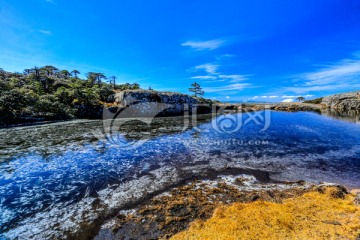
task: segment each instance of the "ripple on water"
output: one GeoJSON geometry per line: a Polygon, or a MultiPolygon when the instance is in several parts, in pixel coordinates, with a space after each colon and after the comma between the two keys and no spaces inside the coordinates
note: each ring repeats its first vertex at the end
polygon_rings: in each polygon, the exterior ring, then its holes
{"type": "MultiPolygon", "coordinates": [[[[93,140],[101,130],[101,121],[83,121],[13,129],[0,130],[0,135],[3,145],[0,149],[1,158],[0,171],[0,232],[8,231],[4,235],[11,238],[17,237],[64,237],[64,232],[79,229],[80,223],[94,220],[143,197],[177,183],[186,177],[200,175],[209,169],[219,170],[230,167],[239,168],[252,168],[270,172],[273,178],[288,180],[299,180],[335,182],[345,184],[351,187],[360,187],[360,126],[327,118],[313,113],[284,113],[272,112],[270,129],[261,132],[262,126],[252,123],[243,126],[239,131],[228,134],[218,132],[213,129],[211,119],[203,120],[198,127],[203,131],[198,132],[190,127],[185,131],[181,131],[178,120],[163,120],[151,129],[151,135],[143,145],[133,149],[124,149],[100,139],[93,140]]],[[[129,141],[127,132],[120,132],[121,141],[129,141]]],[[[131,130],[131,137],[138,138],[137,132],[131,130]]]]}

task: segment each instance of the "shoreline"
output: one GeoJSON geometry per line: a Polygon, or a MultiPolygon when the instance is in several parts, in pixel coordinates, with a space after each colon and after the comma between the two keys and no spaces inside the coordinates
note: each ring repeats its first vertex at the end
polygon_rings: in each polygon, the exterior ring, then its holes
{"type": "MultiPolygon", "coordinates": [[[[73,229],[76,229],[78,228],[74,226],[78,223],[80,227],[84,227],[84,234],[87,234],[92,231],[98,227],[100,227],[103,221],[103,217],[107,218],[108,216],[112,216],[115,212],[124,208],[125,207],[119,207],[125,202],[120,199],[122,198],[117,198],[116,194],[123,194],[123,192],[114,188],[109,189],[107,193],[105,190],[103,195],[92,202],[92,199],[84,199],[81,206],[79,203],[79,209],[83,207],[89,209],[89,212],[84,212],[84,219],[78,219],[80,222],[74,222],[73,229]],[[88,225],[91,218],[96,218],[95,222],[100,226],[95,226],[93,224],[85,227],[83,224],[88,225]],[[112,209],[107,209],[105,203],[107,202],[112,205],[116,205],[114,212],[112,212],[112,209]],[[100,210],[93,215],[91,212],[94,208],[100,208],[104,207],[102,210],[100,210]],[[101,201],[103,205],[101,207],[98,202],[101,201]],[[105,213],[102,215],[100,214],[105,213]],[[115,192],[115,194],[112,193],[115,192]],[[112,197],[115,196],[115,198],[112,197]]],[[[132,189],[137,193],[132,192],[136,196],[131,201],[135,200],[135,203],[131,202],[127,205],[125,204],[126,207],[132,206],[138,202],[138,205],[142,205],[154,198],[160,195],[170,191],[184,187],[184,184],[190,184],[184,182],[188,181],[193,180],[194,174],[190,175],[181,171],[177,179],[165,179],[160,178],[155,180],[153,179],[154,173],[151,173],[153,169],[150,169],[150,174],[146,175],[140,175],[141,179],[135,184],[144,184],[145,187],[141,189],[150,189],[151,189],[150,193],[146,195],[138,189],[132,189]],[[155,184],[147,184],[149,183],[144,181],[140,180],[153,181],[155,184]],[[141,198],[137,198],[142,195],[147,197],[141,198]],[[157,182],[158,186],[154,186],[157,182]],[[139,196],[136,194],[140,194],[139,196]]],[[[257,179],[260,180],[261,184],[265,186],[264,184],[271,184],[275,185],[276,191],[285,181],[279,181],[275,179],[269,177],[270,172],[254,170],[248,171],[242,174],[258,175],[257,179]]],[[[56,234],[65,234],[69,233],[71,235],[69,228],[61,233],[56,225],[54,225],[55,229],[50,227],[50,228],[44,227],[45,230],[42,236],[46,236],[50,233],[46,231],[51,231],[56,234]]],[[[38,225],[46,224],[44,223],[37,224],[35,220],[42,220],[35,218],[25,222],[28,223],[30,227],[34,225],[35,229],[38,225]]],[[[198,180],[206,177],[205,181],[212,181],[209,178],[210,175],[214,175],[213,178],[215,178],[215,174],[210,170],[205,173],[205,177],[196,178],[198,180]]],[[[69,218],[76,216],[82,216],[83,212],[69,209],[69,213],[74,214],[69,218]]],[[[76,230],[74,230],[75,237],[72,239],[87,239],[88,235],[77,235],[76,230]]],[[[165,174],[165,178],[171,177],[176,178],[175,170],[173,171],[165,171],[169,172],[165,174]]],[[[19,232],[24,231],[27,235],[29,229],[24,229],[22,225],[19,232]]],[[[226,170],[221,173],[227,175],[233,172],[226,170]]],[[[63,220],[61,215],[57,215],[57,211],[54,216],[59,217],[59,220],[63,220]]],[[[270,195],[274,189],[267,189],[270,195]]],[[[198,174],[203,174],[200,172],[196,172],[195,175],[198,174]]],[[[218,165],[218,159],[214,160],[218,165]]],[[[84,121],[89,122],[92,120],[85,120],[84,121]]],[[[64,211],[60,213],[68,214],[64,211]]],[[[229,166],[226,162],[225,166],[229,166]]],[[[296,184],[300,184],[300,182],[296,182],[296,184]]],[[[62,236],[60,235],[52,235],[55,236],[62,236]]],[[[157,176],[158,172],[154,174],[157,176]]],[[[79,121],[78,119],[73,121],[79,121]]],[[[248,191],[252,191],[250,188],[248,191]]],[[[72,206],[75,208],[78,206],[72,206]]],[[[163,118],[168,118],[167,116],[163,118]]],[[[63,206],[61,204],[60,208],[63,206]]],[[[71,216],[69,214],[67,217],[71,216]]],[[[62,121],[60,124],[65,121],[62,121]]],[[[148,191],[144,190],[142,191],[148,191]]],[[[51,213],[54,214],[54,212],[51,213]]]]}
{"type": "MultiPolygon", "coordinates": [[[[311,111],[318,112],[322,107],[315,104],[310,104],[310,105],[315,105],[311,110],[305,110],[302,108],[297,108],[296,107],[294,111],[293,105],[298,106],[304,106],[308,107],[309,104],[304,105],[300,103],[296,104],[270,104],[272,103],[266,104],[267,103],[261,104],[257,104],[248,103],[244,104],[219,104],[219,106],[226,106],[223,113],[228,113],[240,109],[244,112],[249,111],[257,111],[264,110],[264,106],[271,105],[269,110],[280,111],[292,112],[311,111]]],[[[94,121],[105,120],[100,118],[74,118],[72,119],[44,120],[25,122],[26,121],[19,123],[6,125],[4,124],[0,124],[0,129],[7,129],[21,127],[29,127],[33,126],[50,124],[57,123],[63,123],[75,121],[94,121]]],[[[154,118],[166,119],[167,118],[188,117],[184,115],[169,115],[167,116],[159,116],[154,118]]],[[[211,116],[213,113],[205,113],[201,114],[197,114],[197,116],[204,117],[211,116]]],[[[150,118],[148,117],[139,116],[129,117],[130,118],[137,118],[141,119],[146,118],[150,118]]],[[[191,117],[192,115],[187,116],[191,117]]],[[[107,120],[109,119],[104,119],[107,120]]]]}
{"type": "MultiPolygon", "coordinates": [[[[270,200],[277,196],[283,196],[281,194],[287,191],[292,197],[294,192],[302,192],[311,187],[319,184],[303,181],[279,181],[270,177],[269,172],[248,168],[239,168],[229,167],[220,169],[204,169],[199,173],[184,172],[180,175],[174,173],[171,169],[155,170],[150,172],[150,175],[145,175],[138,179],[125,184],[121,184],[117,187],[114,186],[98,192],[98,196],[85,198],[78,203],[67,206],[60,205],[58,209],[53,209],[47,212],[35,214],[34,218],[28,219],[19,222],[15,228],[10,229],[3,236],[8,237],[21,236],[25,237],[34,236],[46,238],[87,239],[96,237],[104,226],[110,221],[114,219],[119,219],[124,222],[124,217],[116,217],[121,213],[130,209],[139,209],[155,199],[163,196],[167,197],[168,193],[178,189],[178,193],[187,195],[189,188],[184,192],[184,187],[186,188],[190,185],[194,186],[192,193],[205,187],[200,184],[205,184],[207,188],[218,188],[214,190],[209,189],[207,199],[205,205],[213,204],[212,194],[216,195],[220,194],[219,201],[232,200],[228,203],[235,203],[239,194],[245,194],[244,196],[249,201],[261,200],[258,195],[263,196],[263,200],[270,200]],[[35,232],[31,229],[42,229],[42,232],[35,232]],[[60,222],[66,222],[66,225],[59,225],[60,222]],[[48,216],[52,216],[51,221],[47,220],[48,216]],[[225,192],[220,189],[227,189],[225,192]],[[220,182],[225,180],[225,184],[220,182]],[[217,184],[221,184],[220,188],[217,184]],[[235,179],[243,178],[239,180],[235,179]]],[[[184,218],[178,223],[174,221],[184,231],[184,218]]],[[[114,230],[107,228],[107,234],[114,230]]],[[[338,185],[338,184],[324,184],[326,185],[338,185]]],[[[195,214],[193,218],[187,220],[194,220],[195,214]]],[[[209,213],[205,216],[210,217],[209,213]]],[[[216,207],[214,204],[212,210],[216,207]]]]}
{"type": "Polygon", "coordinates": [[[120,210],[116,216],[108,218],[102,225],[99,231],[94,238],[95,240],[116,239],[121,239],[125,237],[140,239],[147,239],[152,238],[163,239],[167,239],[189,228],[194,221],[204,221],[209,220],[219,206],[230,206],[235,203],[251,203],[264,201],[277,203],[281,204],[285,199],[294,199],[310,192],[332,187],[336,188],[341,196],[350,195],[349,191],[341,185],[329,183],[319,183],[317,184],[303,181],[289,182],[260,182],[252,175],[247,174],[233,175],[220,175],[215,178],[211,179],[186,180],[183,184],[164,191],[134,206],[120,210]]]}

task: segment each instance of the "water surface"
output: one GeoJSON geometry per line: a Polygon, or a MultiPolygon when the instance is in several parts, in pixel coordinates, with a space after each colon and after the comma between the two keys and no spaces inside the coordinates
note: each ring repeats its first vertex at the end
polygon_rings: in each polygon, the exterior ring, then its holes
{"type": "Polygon", "coordinates": [[[68,229],[74,229],[81,221],[95,219],[97,215],[107,213],[120,207],[128,201],[132,201],[154,191],[160,191],[169,183],[173,184],[185,177],[200,175],[205,169],[248,168],[267,171],[273,179],[284,180],[297,180],[301,179],[314,182],[322,181],[339,183],[354,188],[360,188],[360,125],[309,112],[290,113],[282,112],[270,112],[269,127],[261,120],[250,121],[252,117],[246,114],[235,114],[236,122],[243,122],[242,126],[236,132],[232,122],[220,118],[204,117],[195,125],[189,124],[182,118],[167,118],[154,120],[150,127],[138,121],[118,128],[113,126],[111,131],[104,130],[102,121],[78,121],[0,130],[0,233],[9,238],[38,236],[47,237],[59,237],[59,232],[68,229]],[[95,209],[88,206],[96,201],[99,206],[95,209]],[[64,221],[69,225],[57,226],[64,221]],[[138,189],[146,185],[148,189],[138,189]]]}

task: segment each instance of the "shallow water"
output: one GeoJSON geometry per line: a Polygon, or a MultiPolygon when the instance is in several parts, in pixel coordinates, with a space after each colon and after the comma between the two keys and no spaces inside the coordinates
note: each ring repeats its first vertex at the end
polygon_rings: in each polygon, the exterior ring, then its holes
{"type": "Polygon", "coordinates": [[[260,116],[256,113],[231,115],[226,119],[222,117],[205,117],[196,123],[189,123],[183,118],[155,119],[149,127],[144,123],[134,122],[123,125],[98,121],[79,121],[0,130],[0,233],[9,238],[63,237],[62,231],[75,229],[82,221],[95,219],[102,214],[108,214],[130,202],[179,182],[186,177],[199,175],[207,169],[220,170],[226,168],[250,168],[269,172],[272,179],[285,180],[306,180],[314,182],[322,181],[340,183],[353,188],[360,188],[360,125],[309,112],[290,113],[280,112],[262,112],[260,116]],[[98,208],[94,209],[88,206],[96,200],[98,208]]]}

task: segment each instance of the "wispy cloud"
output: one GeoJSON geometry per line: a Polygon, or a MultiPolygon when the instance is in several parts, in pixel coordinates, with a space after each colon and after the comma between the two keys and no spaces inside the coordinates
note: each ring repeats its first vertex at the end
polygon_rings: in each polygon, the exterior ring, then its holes
{"type": "Polygon", "coordinates": [[[351,79],[360,75],[360,60],[344,60],[339,64],[325,68],[313,73],[306,74],[305,77],[308,81],[304,85],[311,86],[326,85],[336,83],[341,79],[351,79]]]}
{"type": "Polygon", "coordinates": [[[310,92],[319,91],[342,91],[356,88],[360,87],[360,58],[358,57],[354,59],[348,59],[342,60],[334,64],[329,65],[317,70],[313,72],[307,73],[300,75],[297,79],[299,83],[285,89],[285,90],[299,94],[310,92]]]}
{"type": "Polygon", "coordinates": [[[217,74],[217,70],[219,66],[220,65],[210,64],[212,63],[209,63],[205,64],[199,65],[195,67],[195,71],[200,70],[204,70],[206,73],[214,75],[217,74]]]}
{"type": "Polygon", "coordinates": [[[228,80],[233,83],[241,82],[249,79],[248,76],[249,75],[225,75],[221,74],[217,77],[220,79],[224,79],[228,80]]]}
{"type": "Polygon", "coordinates": [[[290,103],[295,101],[295,100],[290,98],[289,99],[285,99],[281,102],[287,103],[290,103]]]}
{"type": "Polygon", "coordinates": [[[57,3],[53,0],[45,0],[46,2],[54,4],[57,3]]]}
{"type": "Polygon", "coordinates": [[[218,78],[214,76],[194,76],[190,78],[195,79],[210,80],[215,80],[218,78]]]}
{"type": "Polygon", "coordinates": [[[40,29],[39,32],[45,35],[52,35],[52,32],[48,30],[46,30],[40,29]]]}
{"type": "MultiPolygon", "coordinates": [[[[245,81],[249,79],[250,75],[232,74],[228,74],[221,71],[221,68],[227,66],[223,61],[227,60],[235,56],[230,54],[224,54],[216,56],[216,61],[211,63],[207,63],[196,66],[187,71],[198,74],[189,78],[201,81],[200,84],[204,84],[204,91],[208,93],[220,92],[226,92],[227,96],[231,94],[235,94],[244,89],[253,85],[245,81]]],[[[200,42],[189,41],[182,44],[184,46],[188,46],[197,50],[205,50],[203,49],[213,50],[221,46],[226,42],[223,40],[218,40],[215,40],[200,42]]]]}
{"type": "Polygon", "coordinates": [[[207,92],[211,93],[214,92],[231,91],[239,91],[251,86],[250,84],[246,83],[234,83],[236,84],[231,84],[223,86],[212,87],[208,87],[204,88],[204,91],[207,92]]]}
{"type": "Polygon", "coordinates": [[[314,97],[314,95],[306,94],[308,95],[303,95],[305,96],[301,95],[294,96],[288,95],[284,95],[280,98],[291,98],[306,97],[307,98],[314,97]]]}
{"type": "Polygon", "coordinates": [[[194,76],[190,78],[194,79],[211,80],[219,82],[223,81],[227,81],[231,83],[236,83],[248,80],[249,75],[229,74],[230,75],[225,74],[222,74],[218,72],[218,67],[219,69],[220,65],[218,65],[210,63],[206,63],[206,64],[199,65],[192,69],[191,72],[204,71],[207,75],[194,76]]]}
{"type": "Polygon", "coordinates": [[[248,75],[232,74],[225,74],[218,72],[221,65],[212,63],[208,63],[196,66],[190,71],[195,72],[202,71],[207,75],[200,75],[191,77],[191,79],[195,79],[207,81],[204,83],[220,83],[221,81],[221,86],[208,87],[204,87],[204,91],[209,93],[213,92],[234,91],[238,91],[242,90],[247,87],[252,85],[244,81],[248,80],[248,75]]]}
{"type": "Polygon", "coordinates": [[[299,97],[303,97],[308,98],[314,97],[314,95],[306,94],[308,95],[300,95],[296,96],[286,95],[281,96],[275,95],[271,95],[267,96],[269,95],[259,96],[255,96],[249,99],[250,100],[266,100],[281,99],[279,100],[284,99],[295,99],[299,97]]]}
{"type": "Polygon", "coordinates": [[[188,41],[181,44],[182,46],[189,47],[193,49],[198,51],[203,50],[214,50],[224,45],[225,43],[225,41],[224,40],[216,39],[215,40],[201,41],[188,41]]]}
{"type": "Polygon", "coordinates": [[[253,97],[249,100],[263,99],[270,99],[279,98],[279,96],[255,96],[253,97]]]}

